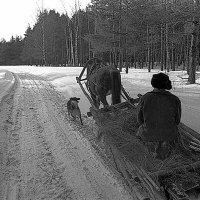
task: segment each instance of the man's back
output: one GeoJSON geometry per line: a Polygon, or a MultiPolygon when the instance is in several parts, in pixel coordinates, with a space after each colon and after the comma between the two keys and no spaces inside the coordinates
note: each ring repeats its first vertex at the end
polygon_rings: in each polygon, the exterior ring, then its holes
{"type": "Polygon", "coordinates": [[[175,139],[177,136],[178,131],[177,130],[177,126],[180,122],[181,114],[181,103],[179,99],[179,98],[167,91],[163,90],[157,90],[159,91],[154,91],[146,93],[142,98],[140,104],[140,108],[138,118],[139,123],[142,124],[144,129],[143,134],[143,138],[144,140],[153,141],[167,141],[175,139]]]}

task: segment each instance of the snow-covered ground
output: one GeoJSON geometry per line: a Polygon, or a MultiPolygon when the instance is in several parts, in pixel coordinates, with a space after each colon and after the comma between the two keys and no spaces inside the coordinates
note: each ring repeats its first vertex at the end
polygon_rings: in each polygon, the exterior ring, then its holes
{"type": "MultiPolygon", "coordinates": [[[[1,100],[0,113],[0,199],[15,200],[13,199],[23,200],[33,199],[36,200],[53,200],[57,199],[64,200],[68,199],[85,200],[102,200],[106,199],[110,200],[133,199],[122,183],[117,178],[107,165],[102,162],[103,158],[99,156],[91,145],[88,140],[84,138],[82,132],[93,136],[93,127],[90,126],[90,120],[83,116],[83,126],[77,121],[71,120],[67,113],[65,105],[67,99],[48,81],[42,77],[36,74],[41,71],[34,70],[35,73],[31,72],[31,68],[22,71],[12,68],[11,73],[2,69],[0,75],[0,96],[1,100]]],[[[46,73],[42,74],[49,80],[54,82],[56,79],[53,74],[58,78],[67,75],[64,73],[46,73]]],[[[71,83],[68,87],[71,89],[75,83],[71,83]]]]}
{"type": "MultiPolygon", "coordinates": [[[[90,126],[90,118],[83,116],[84,126],[76,126],[68,117],[63,104],[69,97],[74,96],[81,98],[80,107],[83,114],[89,111],[90,103],[81,90],[76,80],[82,70],[82,67],[69,67],[65,68],[55,67],[5,66],[0,66],[0,101],[2,98],[0,110],[0,199],[27,199],[66,199],[70,195],[72,199],[86,199],[90,200],[101,199],[133,199],[127,191],[117,179],[110,170],[100,161],[104,158],[95,154],[88,141],[83,136],[81,132],[87,133],[90,131],[93,137],[94,130],[90,126]]],[[[200,127],[199,123],[200,111],[199,105],[200,101],[200,78],[197,79],[197,84],[191,85],[187,84],[187,74],[183,71],[169,72],[170,78],[173,84],[173,89],[170,91],[181,99],[183,108],[182,121],[195,130],[200,133],[200,127]]],[[[136,98],[138,93],[144,94],[152,89],[150,81],[153,74],[159,72],[159,70],[153,70],[149,74],[146,69],[130,69],[128,75],[124,71],[121,73],[122,79],[122,84],[131,97],[136,98]]]]}
{"type": "MultiPolygon", "coordinates": [[[[88,112],[90,106],[89,102],[85,96],[82,92],[76,80],[76,76],[80,76],[79,75],[82,69],[81,67],[66,67],[68,68],[60,67],[43,67],[21,66],[0,66],[0,85],[3,79],[7,81],[8,77],[4,78],[2,70],[8,70],[15,73],[21,73],[26,72],[44,77],[54,85],[56,89],[64,94],[67,99],[72,96],[76,96],[81,98],[80,105],[82,113],[88,112]]],[[[168,74],[173,84],[173,88],[171,92],[178,96],[181,99],[183,112],[182,113],[182,122],[189,126],[200,133],[200,125],[199,121],[200,117],[200,73],[197,73],[197,77],[196,84],[191,84],[193,85],[187,83],[187,76],[186,71],[172,71],[168,73],[168,74]]],[[[151,78],[154,73],[161,72],[157,69],[153,69],[151,73],[147,72],[147,69],[130,69],[128,75],[124,72],[121,73],[122,79],[122,83],[124,87],[130,95],[131,97],[135,97],[139,93],[143,94],[148,91],[152,90],[150,83],[151,78]]]]}

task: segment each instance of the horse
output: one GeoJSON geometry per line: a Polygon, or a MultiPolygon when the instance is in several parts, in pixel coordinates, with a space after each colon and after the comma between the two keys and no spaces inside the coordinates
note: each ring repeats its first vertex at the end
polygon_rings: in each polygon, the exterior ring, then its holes
{"type": "Polygon", "coordinates": [[[70,116],[75,120],[78,115],[79,118],[82,126],[83,124],[81,116],[81,112],[80,109],[78,105],[80,98],[75,97],[71,97],[67,103],[67,109],[69,118],[70,116]]]}
{"type": "Polygon", "coordinates": [[[89,60],[86,64],[87,69],[87,73],[86,80],[87,78],[86,86],[88,90],[96,108],[100,108],[100,104],[102,101],[103,106],[106,107],[109,105],[107,101],[106,96],[111,94],[111,98],[113,106],[115,104],[121,103],[121,78],[120,71],[115,67],[110,66],[106,66],[101,60],[97,58],[94,58],[89,60]]]}

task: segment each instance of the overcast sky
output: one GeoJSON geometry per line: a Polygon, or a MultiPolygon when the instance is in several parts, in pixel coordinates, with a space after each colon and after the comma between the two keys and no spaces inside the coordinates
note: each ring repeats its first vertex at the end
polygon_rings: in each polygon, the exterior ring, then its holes
{"type": "MultiPolygon", "coordinates": [[[[42,7],[42,0],[0,0],[0,41],[3,37],[7,41],[9,41],[12,35],[14,36],[19,35],[23,37],[26,29],[27,29],[29,23],[32,26],[35,22],[37,13],[42,7]]],[[[75,4],[75,0],[43,0],[43,7],[49,10],[50,9],[54,9],[60,13],[64,13],[65,11],[64,6],[69,14],[67,15],[71,15],[73,8],[74,10],[75,4]]],[[[79,0],[79,3],[81,8],[85,8],[87,4],[91,2],[91,0],[79,0]]]]}

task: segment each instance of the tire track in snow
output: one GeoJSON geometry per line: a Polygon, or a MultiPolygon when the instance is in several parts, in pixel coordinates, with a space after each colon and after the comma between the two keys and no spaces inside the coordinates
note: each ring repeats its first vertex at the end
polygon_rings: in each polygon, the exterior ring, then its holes
{"type": "Polygon", "coordinates": [[[67,134],[73,134],[73,130],[69,127],[65,127],[65,124],[60,123],[60,118],[56,117],[57,115],[54,110],[55,104],[58,104],[55,106],[62,106],[57,103],[60,101],[57,97],[58,94],[56,92],[51,86],[47,85],[46,86],[46,82],[39,81],[37,84],[35,80],[33,80],[34,84],[36,85],[38,90],[42,95],[45,102],[49,105],[45,107],[43,106],[44,109],[49,109],[46,111],[40,109],[41,113],[48,113],[49,115],[48,119],[52,119],[50,124],[46,123],[46,127],[45,130],[48,130],[49,140],[52,141],[56,141],[55,137],[59,138],[57,143],[54,144],[54,152],[58,153],[54,156],[62,160],[65,158],[65,165],[67,165],[66,170],[66,174],[70,179],[73,183],[73,188],[76,192],[80,199],[109,199],[103,195],[103,192],[92,176],[88,171],[86,167],[81,167],[82,163],[81,162],[82,158],[76,153],[76,148],[68,139],[67,134]],[[50,134],[52,129],[56,130],[56,134],[50,134]],[[54,98],[54,102],[52,105],[52,98],[54,98]],[[66,128],[69,128],[69,130],[65,131],[66,128]],[[57,150],[59,148],[57,147],[61,147],[61,149],[57,150]],[[63,153],[60,155],[61,150],[63,153]],[[53,112],[56,115],[52,115],[53,112]]]}
{"type": "MultiPolygon", "coordinates": [[[[13,110],[20,114],[15,115],[15,122],[13,125],[13,130],[18,137],[20,141],[20,148],[17,152],[18,152],[18,166],[12,171],[18,170],[18,176],[20,177],[17,181],[16,177],[12,182],[10,179],[9,183],[16,184],[14,186],[10,184],[8,188],[8,195],[7,199],[71,199],[72,189],[68,187],[66,182],[62,175],[62,170],[57,164],[52,154],[48,143],[43,135],[43,129],[42,125],[39,120],[37,110],[37,105],[38,99],[35,93],[30,88],[26,87],[27,83],[23,80],[21,80],[21,87],[24,88],[19,91],[17,104],[13,110]]],[[[10,154],[9,158],[13,157],[10,154]]],[[[16,141],[15,144],[16,147],[16,141]]]]}
{"type": "MultiPolygon", "coordinates": [[[[57,139],[55,133],[60,133],[61,129],[59,129],[59,126],[55,126],[55,123],[59,124],[58,121],[52,120],[52,114],[53,110],[48,110],[45,101],[51,102],[52,94],[50,96],[46,95],[41,96],[40,92],[44,86],[37,84],[35,80],[28,80],[26,84],[29,88],[28,92],[33,94],[32,98],[30,93],[27,99],[33,101],[35,96],[33,95],[37,94],[37,100],[39,97],[38,103],[34,104],[32,103],[29,105],[28,102],[24,102],[24,104],[29,106],[25,109],[27,111],[30,106],[30,108],[34,107],[28,114],[30,119],[31,117],[30,112],[38,111],[34,114],[38,116],[33,117],[33,119],[29,120],[28,124],[33,123],[36,127],[31,128],[34,132],[31,133],[35,135],[35,132],[36,131],[42,128],[41,132],[43,136],[43,139],[40,133],[39,141],[43,140],[45,142],[38,142],[38,147],[35,145],[37,149],[41,152],[41,147],[45,146],[45,143],[51,150],[51,154],[55,154],[57,151],[57,155],[52,156],[55,158],[59,156],[60,158],[60,162],[56,161],[52,163],[59,163],[64,172],[65,168],[67,170],[65,178],[68,185],[70,184],[75,192],[72,198],[75,199],[101,199],[95,190],[91,190],[91,186],[87,182],[81,181],[82,171],[79,171],[79,174],[77,174],[78,170],[74,162],[75,160],[73,154],[73,149],[68,145],[68,152],[61,153],[62,151],[58,149],[60,143],[57,139]],[[65,165],[68,164],[67,167],[62,164],[61,160],[63,159],[63,155],[68,155],[65,165]],[[34,123],[34,119],[38,117],[37,121],[34,123]],[[57,140],[58,145],[54,145],[54,144],[57,140]],[[37,108],[35,107],[37,104],[37,108]],[[41,124],[37,123],[40,122],[41,124]],[[29,89],[32,88],[32,90],[29,89]],[[49,115],[50,112],[50,117],[49,115]],[[70,176],[70,181],[69,179],[70,176]]],[[[52,179],[47,176],[52,176],[53,178],[52,172],[48,171],[49,165],[53,162],[48,163],[47,161],[50,159],[44,159],[40,164],[40,168],[45,172],[47,177],[45,181],[40,180],[41,183],[42,181],[44,186],[49,180],[52,179]],[[42,168],[46,165],[46,169],[42,168]]],[[[29,117],[27,116],[24,118],[26,119],[29,117]]],[[[46,91],[46,85],[44,90],[46,91]]],[[[25,124],[24,127],[28,127],[25,124]]],[[[65,147],[67,143],[65,143],[64,145],[65,147]]],[[[42,191],[48,191],[46,189],[42,191]]],[[[37,193],[41,193],[38,190],[37,193]]],[[[24,152],[26,148],[22,151],[24,152]]],[[[50,199],[49,197],[46,199],[50,199]]],[[[40,174],[41,175],[42,171],[40,174]]],[[[107,198],[102,198],[105,199],[107,198]]]]}

